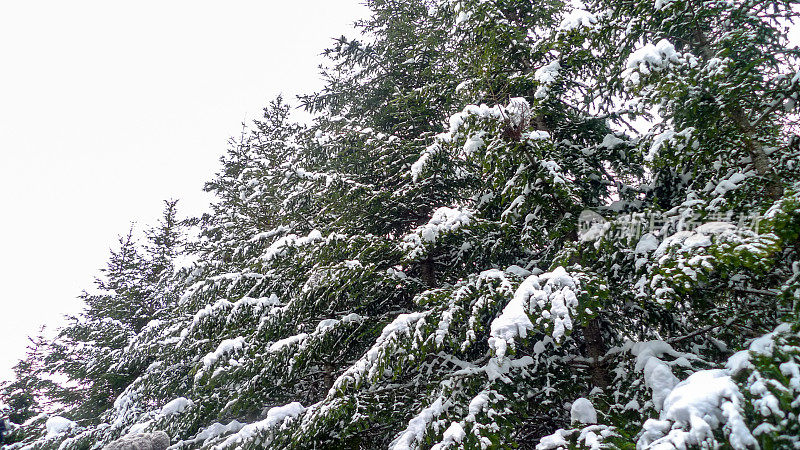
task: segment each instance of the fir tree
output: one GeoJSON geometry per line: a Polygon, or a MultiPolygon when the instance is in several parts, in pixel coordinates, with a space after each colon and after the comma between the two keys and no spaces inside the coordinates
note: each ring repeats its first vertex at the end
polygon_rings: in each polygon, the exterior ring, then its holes
{"type": "Polygon", "coordinates": [[[45,359],[48,373],[67,378],[67,388],[54,393],[54,400],[69,406],[69,414],[71,418],[92,423],[97,421],[102,413],[111,407],[117,397],[150,363],[141,359],[134,364],[122,357],[136,337],[157,317],[166,318],[176,302],[176,294],[171,290],[170,279],[173,275],[173,261],[182,251],[182,224],[177,218],[176,201],[165,201],[165,208],[161,219],[157,225],[145,231],[147,243],[142,249],[135,238],[132,227],[126,235],[119,238],[119,249],[112,250],[107,266],[102,271],[103,277],[96,280],[95,293],[84,292],[81,297],[86,305],[82,314],[68,318],[71,324],[61,329],[45,359]]]}
{"type": "Polygon", "coordinates": [[[25,358],[19,361],[12,369],[14,373],[14,380],[3,384],[0,393],[0,399],[11,408],[7,418],[13,423],[21,424],[43,412],[47,406],[46,394],[52,391],[53,385],[51,381],[41,378],[42,374],[45,372],[44,361],[49,342],[45,337],[45,330],[43,326],[35,337],[30,336],[25,358]]]}
{"type": "Polygon", "coordinates": [[[289,107],[279,98],[230,147],[218,174],[205,188],[218,197],[200,224],[197,260],[191,268],[172,270],[173,251],[159,246],[180,242],[168,232],[171,203],[144,256],[122,249],[112,254],[105,295],[86,300],[94,309],[79,338],[54,344],[81,387],[80,395],[62,400],[77,411],[87,407],[101,416],[59,436],[26,441],[36,446],[97,447],[129,432],[164,430],[183,448],[537,448],[790,448],[798,446],[800,250],[800,164],[794,127],[799,52],[788,47],[784,25],[797,15],[790,2],[589,1],[579,6],[559,2],[371,0],[372,17],[360,23],[361,37],[338,39],[329,51],[323,91],[300,99],[317,116],[308,127],[289,121],[289,107]],[[89,369],[76,364],[80,352],[91,352],[89,369]],[[578,229],[581,217],[595,217],[595,227],[578,229]]]}

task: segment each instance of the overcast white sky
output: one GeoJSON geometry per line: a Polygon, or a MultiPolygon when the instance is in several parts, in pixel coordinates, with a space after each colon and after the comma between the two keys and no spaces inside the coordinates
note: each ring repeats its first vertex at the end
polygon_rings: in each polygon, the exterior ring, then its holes
{"type": "Polygon", "coordinates": [[[282,92],[288,98],[320,88],[317,66],[322,60],[319,55],[333,37],[350,33],[352,22],[367,13],[360,0],[246,1],[142,1],[29,0],[0,2],[0,287],[0,380],[12,377],[10,368],[24,353],[27,335],[35,333],[40,324],[58,325],[64,313],[75,313],[81,308],[75,297],[91,283],[105,263],[116,236],[126,231],[132,221],[151,224],[159,215],[163,198],[180,198],[184,213],[197,213],[208,203],[201,186],[214,174],[229,137],[240,132],[242,121],[255,119],[270,99],[282,92]]]}

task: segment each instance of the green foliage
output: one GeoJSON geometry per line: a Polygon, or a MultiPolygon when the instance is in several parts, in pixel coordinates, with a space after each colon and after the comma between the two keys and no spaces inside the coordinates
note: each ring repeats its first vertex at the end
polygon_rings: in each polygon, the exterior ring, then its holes
{"type": "Polygon", "coordinates": [[[791,327],[784,327],[759,340],[757,344],[750,347],[749,364],[744,364],[734,368],[735,376],[747,402],[745,409],[749,424],[752,428],[762,448],[790,448],[797,445],[800,434],[800,404],[797,400],[800,392],[800,329],[796,323],[791,327]]]}
{"type": "MultiPolygon", "coordinates": [[[[48,344],[44,372],[66,375],[72,384],[65,391],[40,391],[64,404],[63,413],[82,425],[59,436],[45,438],[41,419],[25,426],[24,442],[36,448],[57,444],[66,449],[97,448],[129,432],[166,430],[180,448],[537,448],[741,448],[794,446],[797,433],[796,339],[800,297],[800,155],[794,130],[799,51],[787,47],[785,23],[796,16],[795,4],[779,1],[590,1],[579,7],[561,1],[369,0],[372,16],[359,23],[360,37],[341,37],[325,52],[324,89],[299,98],[314,117],[307,125],[292,122],[289,105],[279,97],[231,143],[206,190],[216,196],[209,213],[190,222],[200,237],[184,243],[173,201],[140,246],[129,232],[112,254],[97,293],[83,295],[88,308],[48,344]],[[609,220],[589,233],[579,233],[577,218],[588,208],[609,220]],[[658,225],[629,236],[632,216],[643,212],[658,217],[658,225]],[[763,215],[758,230],[714,218],[763,215]],[[178,270],[175,260],[186,251],[194,260],[178,270]]],[[[32,414],[20,396],[19,414],[32,414]]]]}

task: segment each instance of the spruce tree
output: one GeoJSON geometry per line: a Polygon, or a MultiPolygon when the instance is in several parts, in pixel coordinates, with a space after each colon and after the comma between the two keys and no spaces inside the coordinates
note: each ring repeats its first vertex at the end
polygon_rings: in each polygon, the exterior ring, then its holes
{"type": "MultiPolygon", "coordinates": [[[[787,46],[785,25],[797,16],[791,2],[645,1],[584,3],[457,0],[370,0],[372,16],[359,24],[361,36],[338,39],[326,53],[325,89],[299,99],[316,117],[306,127],[289,120],[290,107],[278,98],[232,144],[206,189],[217,196],[210,213],[197,222],[201,229],[193,267],[166,270],[175,254],[154,248],[176,240],[159,228],[136,269],[126,273],[122,249],[111,256],[108,296],[90,300],[98,306],[86,334],[107,332],[111,316],[126,336],[117,343],[90,347],[96,361],[115,361],[75,375],[85,387],[124,373],[112,389],[95,389],[105,401],[99,419],[58,436],[27,441],[38,447],[95,448],[131,432],[165,430],[179,448],[539,448],[797,448],[800,395],[798,300],[800,296],[800,155],[795,134],[798,51],[787,46]],[[142,314],[141,304],[159,305],[142,314]],[[580,229],[586,217],[597,223],[580,229]]],[[[92,404],[86,396],[63,399],[76,410],[92,404]]],[[[61,344],[65,352],[87,351],[81,340],[61,344]]]]}
{"type": "Polygon", "coordinates": [[[46,393],[51,392],[53,387],[52,382],[41,377],[45,371],[44,360],[49,343],[45,336],[45,328],[41,327],[39,333],[34,337],[29,337],[29,343],[26,348],[26,356],[18,362],[12,369],[14,373],[14,380],[4,383],[0,392],[0,398],[10,409],[8,413],[8,419],[15,424],[21,424],[43,412],[47,406],[46,393]]]}
{"type": "Polygon", "coordinates": [[[50,393],[51,400],[67,406],[66,415],[82,423],[97,423],[102,413],[112,407],[116,398],[151,362],[144,360],[132,362],[124,358],[135,338],[157,318],[166,318],[176,302],[176,295],[171,289],[170,280],[174,272],[173,261],[182,251],[182,224],[177,218],[176,201],[166,201],[162,218],[156,226],[144,232],[148,242],[142,247],[134,236],[133,227],[118,239],[119,247],[112,251],[106,267],[102,270],[103,276],[97,279],[95,292],[85,292],[80,296],[86,306],[80,315],[69,317],[69,324],[60,330],[44,359],[45,367],[43,371],[51,377],[66,378],[65,386],[50,393]]]}

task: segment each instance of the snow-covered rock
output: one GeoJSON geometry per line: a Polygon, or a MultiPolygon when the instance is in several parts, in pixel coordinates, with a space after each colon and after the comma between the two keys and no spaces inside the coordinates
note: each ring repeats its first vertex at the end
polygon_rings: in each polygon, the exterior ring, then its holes
{"type": "Polygon", "coordinates": [[[158,431],[153,433],[130,434],[123,437],[106,445],[102,450],[166,450],[170,444],[170,438],[164,431],[158,431]]]}

